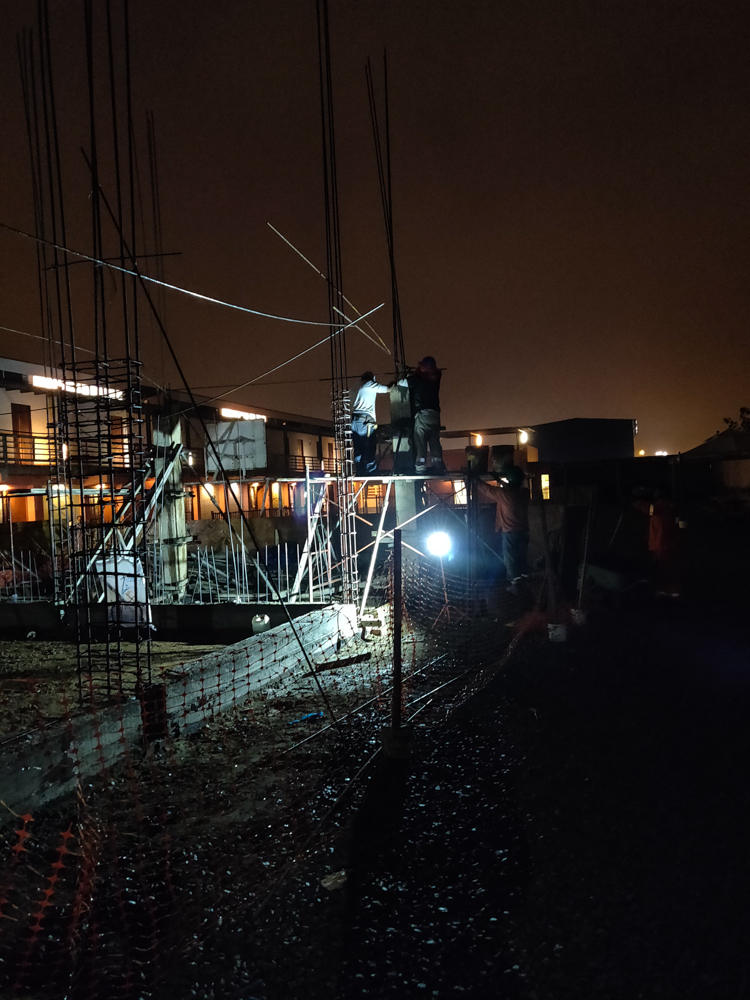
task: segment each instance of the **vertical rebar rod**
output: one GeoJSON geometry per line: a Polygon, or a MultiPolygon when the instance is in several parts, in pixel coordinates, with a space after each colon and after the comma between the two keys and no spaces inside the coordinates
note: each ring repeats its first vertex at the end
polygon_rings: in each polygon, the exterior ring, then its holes
{"type": "Polygon", "coordinates": [[[10,497],[8,499],[8,514],[10,537],[11,565],[14,598],[17,598],[16,571],[15,564],[13,531],[12,508],[12,501],[10,497]]]}
{"type": "Polygon", "coordinates": [[[401,529],[397,527],[394,531],[393,558],[393,680],[392,703],[392,725],[394,729],[401,727],[402,698],[402,562],[401,529]]]}

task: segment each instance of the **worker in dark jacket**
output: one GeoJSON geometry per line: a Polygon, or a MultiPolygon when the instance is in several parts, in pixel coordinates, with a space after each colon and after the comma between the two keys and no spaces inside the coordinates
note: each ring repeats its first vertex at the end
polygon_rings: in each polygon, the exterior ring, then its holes
{"type": "Polygon", "coordinates": [[[409,387],[413,419],[413,442],[416,455],[415,466],[417,473],[425,472],[427,468],[427,450],[430,454],[430,471],[437,474],[445,472],[440,437],[440,409],[439,396],[441,373],[433,357],[427,356],[419,362],[417,368],[397,384],[409,387]]]}
{"type": "Polygon", "coordinates": [[[524,474],[521,468],[513,464],[504,466],[496,483],[479,483],[480,497],[496,504],[495,532],[501,532],[502,557],[508,581],[512,582],[527,573],[527,555],[529,539],[529,524],[528,515],[529,495],[528,490],[524,488],[524,474]]]}

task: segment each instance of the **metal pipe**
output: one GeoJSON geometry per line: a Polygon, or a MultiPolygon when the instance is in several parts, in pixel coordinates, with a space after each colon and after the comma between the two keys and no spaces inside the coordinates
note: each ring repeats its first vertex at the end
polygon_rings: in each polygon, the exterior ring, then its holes
{"type": "Polygon", "coordinates": [[[368,598],[375,567],[378,550],[383,531],[384,523],[388,507],[391,487],[390,481],[387,485],[376,536],[372,555],[369,567],[360,609],[360,616],[364,614],[368,598]]]}
{"type": "Polygon", "coordinates": [[[11,562],[14,597],[17,598],[15,561],[14,552],[13,528],[12,509],[12,501],[10,497],[8,497],[8,515],[10,535],[10,540],[11,562]]]}

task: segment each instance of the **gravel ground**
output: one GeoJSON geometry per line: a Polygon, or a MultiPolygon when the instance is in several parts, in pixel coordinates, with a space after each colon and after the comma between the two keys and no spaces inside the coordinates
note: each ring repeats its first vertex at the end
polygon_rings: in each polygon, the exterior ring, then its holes
{"type": "Polygon", "coordinates": [[[340,832],[329,857],[319,857],[296,872],[259,929],[267,955],[283,956],[283,967],[258,977],[255,997],[454,997],[569,1000],[725,1000],[750,997],[748,805],[750,770],[750,670],[747,627],[742,616],[697,605],[646,604],[617,614],[601,611],[566,645],[553,645],[531,634],[496,679],[446,720],[442,706],[419,735],[420,752],[406,765],[388,760],[373,768],[355,818],[340,832]],[[327,892],[320,877],[337,869],[347,872],[343,887],[327,892]]]}
{"type": "MultiPolygon", "coordinates": [[[[217,1000],[353,1000],[358,997],[506,998],[510,1000],[730,1000],[750,997],[748,803],[750,771],[750,644],[745,613],[712,607],[702,602],[649,603],[616,612],[599,609],[567,644],[550,644],[540,633],[527,634],[499,673],[478,693],[463,695],[456,685],[439,693],[416,720],[416,753],[407,763],[376,757],[332,820],[323,818],[334,792],[320,802],[314,817],[292,789],[319,780],[325,769],[324,746],[299,759],[299,779],[281,757],[271,785],[260,787],[265,759],[253,737],[260,720],[252,715],[201,737],[201,762],[219,776],[227,754],[246,769],[204,782],[187,745],[143,767],[172,773],[163,809],[174,794],[183,804],[163,832],[154,818],[154,836],[170,835],[173,864],[188,834],[184,855],[199,910],[221,895],[227,900],[223,922],[207,914],[189,965],[176,954],[173,981],[143,995],[175,1000],[196,996],[217,1000]],[[185,806],[174,769],[176,764],[197,784],[194,806],[185,806]],[[247,816],[228,806],[241,788],[247,796],[254,781],[261,781],[247,816]],[[265,882],[251,866],[264,855],[275,862],[265,882]],[[271,886],[282,878],[259,912],[259,884],[271,886]],[[306,829],[319,831],[306,847],[306,829]]],[[[308,702],[266,705],[268,731],[289,728],[292,711],[304,716],[308,702]]],[[[435,686],[457,670],[448,664],[429,681],[435,686]]],[[[72,996],[96,996],[89,982],[72,996]]],[[[360,760],[346,764],[341,773],[354,773],[360,760]]],[[[320,723],[301,723],[305,734],[320,723]]],[[[375,749],[361,748],[363,762],[375,749]]],[[[154,810],[144,801],[147,823],[154,810]]]]}

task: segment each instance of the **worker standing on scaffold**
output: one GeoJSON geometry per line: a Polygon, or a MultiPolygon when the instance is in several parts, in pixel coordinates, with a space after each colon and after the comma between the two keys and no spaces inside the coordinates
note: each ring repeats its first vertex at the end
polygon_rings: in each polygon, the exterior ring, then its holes
{"type": "Polygon", "coordinates": [[[376,454],[376,396],[389,391],[387,386],[376,381],[372,371],[362,373],[352,412],[352,430],[355,466],[355,475],[371,475],[377,471],[376,454]]]}
{"type": "Polygon", "coordinates": [[[427,472],[427,455],[428,449],[430,454],[430,473],[439,474],[445,473],[440,436],[440,412],[439,393],[442,371],[437,367],[434,357],[426,356],[419,363],[415,370],[396,384],[409,388],[413,419],[413,442],[416,455],[415,466],[417,474],[427,472]]]}

